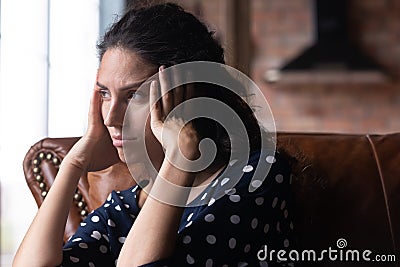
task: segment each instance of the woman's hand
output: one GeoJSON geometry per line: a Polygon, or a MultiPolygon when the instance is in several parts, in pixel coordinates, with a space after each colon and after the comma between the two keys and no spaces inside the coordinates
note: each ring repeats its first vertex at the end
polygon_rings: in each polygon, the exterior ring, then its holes
{"type": "Polygon", "coordinates": [[[65,226],[74,194],[82,172],[102,169],[111,165],[119,160],[116,150],[112,145],[110,137],[101,117],[101,103],[98,91],[93,91],[89,112],[89,120],[87,132],[71,149],[62,162],[59,170],[49,192],[48,193],[23,240],[18,250],[14,259],[13,266],[59,266],[62,261],[63,255],[62,251],[65,226]]]}
{"type": "Polygon", "coordinates": [[[164,149],[168,159],[176,159],[177,152],[189,160],[194,160],[198,158],[200,154],[198,149],[199,143],[199,137],[192,123],[191,122],[185,123],[182,115],[190,111],[190,105],[183,103],[193,97],[194,93],[194,89],[192,84],[182,85],[168,91],[169,87],[168,79],[163,66],[160,69],[159,76],[160,84],[156,81],[152,81],[150,88],[151,128],[153,133],[164,149]],[[183,107],[177,111],[173,112],[171,117],[170,111],[182,103],[183,107]]]}
{"type": "Polygon", "coordinates": [[[118,259],[118,266],[138,266],[161,259],[168,258],[173,254],[183,210],[182,206],[186,204],[190,192],[189,188],[193,185],[196,173],[191,171],[186,171],[176,167],[175,157],[178,153],[183,155],[187,160],[196,160],[200,155],[198,150],[199,136],[191,122],[185,123],[184,118],[190,112],[188,103],[179,112],[171,111],[176,107],[193,97],[193,85],[180,86],[170,91],[164,67],[160,67],[159,82],[152,81],[150,88],[151,130],[165,150],[166,160],[164,159],[150,192],[138,216],[125,241],[118,259]]]}
{"type": "Polygon", "coordinates": [[[102,118],[101,111],[101,103],[102,105],[101,97],[98,90],[94,89],[92,93],[89,110],[88,123],[88,127],[85,134],[71,149],[63,161],[69,162],[83,171],[95,171],[104,169],[120,161],[116,148],[113,146],[111,138],[102,118]]]}

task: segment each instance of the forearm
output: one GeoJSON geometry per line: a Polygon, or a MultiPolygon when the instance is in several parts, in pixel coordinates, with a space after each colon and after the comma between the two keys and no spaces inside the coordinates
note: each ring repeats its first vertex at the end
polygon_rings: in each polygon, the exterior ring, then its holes
{"type": "Polygon", "coordinates": [[[62,163],[54,182],[48,194],[43,202],[25,236],[18,250],[14,259],[13,266],[54,266],[60,264],[62,260],[63,235],[68,214],[79,179],[82,173],[81,169],[76,167],[66,158],[62,163]]]}
{"type": "Polygon", "coordinates": [[[188,198],[189,193],[185,190],[176,190],[165,192],[165,181],[160,180],[160,176],[169,182],[179,186],[184,186],[188,187],[192,186],[194,179],[194,174],[182,171],[172,166],[169,162],[165,160],[159,172],[159,176],[156,180],[151,190],[151,193],[144,204],[122,248],[118,262],[118,266],[136,266],[151,262],[171,256],[175,248],[175,243],[179,226],[184,208],[164,203],[153,197],[153,191],[156,195],[162,191],[171,195],[167,196],[170,200],[175,199],[183,200],[188,198]]]}

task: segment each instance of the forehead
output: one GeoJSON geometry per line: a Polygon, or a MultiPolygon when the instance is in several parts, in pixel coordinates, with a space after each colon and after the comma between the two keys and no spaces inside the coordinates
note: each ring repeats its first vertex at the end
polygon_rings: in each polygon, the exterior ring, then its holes
{"type": "Polygon", "coordinates": [[[113,48],[107,50],[104,54],[102,58],[98,72],[98,79],[105,83],[108,82],[114,82],[123,83],[135,81],[139,81],[147,78],[154,74],[157,70],[157,66],[148,63],[144,60],[138,55],[134,52],[119,48],[113,48]]]}

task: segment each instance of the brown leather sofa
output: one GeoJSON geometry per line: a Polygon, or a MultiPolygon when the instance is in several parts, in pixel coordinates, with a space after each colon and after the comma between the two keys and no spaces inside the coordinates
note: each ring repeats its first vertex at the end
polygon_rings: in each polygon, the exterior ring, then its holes
{"type": "MultiPolygon", "coordinates": [[[[372,251],[371,260],[377,254],[388,255],[395,254],[397,262],[331,261],[326,255],[323,262],[303,261],[303,266],[400,266],[400,133],[381,135],[357,135],[306,133],[278,133],[278,150],[286,153],[292,157],[293,175],[292,184],[295,203],[295,229],[298,239],[298,250],[311,249],[319,252],[330,247],[339,251],[337,242],[341,237],[347,241],[347,246],[342,249],[344,254],[347,250],[359,250],[360,254],[367,249],[372,251]]],[[[128,177],[128,170],[122,165],[115,165],[105,170],[84,175],[80,181],[70,212],[64,236],[65,240],[73,234],[82,218],[104,201],[110,191],[128,188],[134,184],[134,180],[128,177]]],[[[55,177],[60,162],[78,138],[45,138],[31,147],[23,162],[26,180],[39,207],[55,177]]]]}

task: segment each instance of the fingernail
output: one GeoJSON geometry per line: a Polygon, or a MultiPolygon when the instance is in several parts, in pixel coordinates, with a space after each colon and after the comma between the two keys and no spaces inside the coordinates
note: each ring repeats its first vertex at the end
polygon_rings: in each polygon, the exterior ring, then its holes
{"type": "Polygon", "coordinates": [[[163,65],[159,67],[159,71],[163,71],[165,69],[164,65],[163,65]]]}

